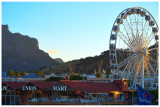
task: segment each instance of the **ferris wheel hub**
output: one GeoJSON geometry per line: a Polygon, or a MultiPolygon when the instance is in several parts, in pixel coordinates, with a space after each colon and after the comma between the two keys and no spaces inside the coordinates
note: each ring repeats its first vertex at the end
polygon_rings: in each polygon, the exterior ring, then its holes
{"type": "Polygon", "coordinates": [[[148,50],[147,49],[143,49],[143,55],[147,56],[146,55],[148,54],[148,50]]]}

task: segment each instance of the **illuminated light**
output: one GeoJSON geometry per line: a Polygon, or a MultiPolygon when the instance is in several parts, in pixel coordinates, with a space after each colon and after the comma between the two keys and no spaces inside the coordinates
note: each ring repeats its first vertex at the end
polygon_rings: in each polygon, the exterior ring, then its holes
{"type": "Polygon", "coordinates": [[[123,92],[116,91],[112,91],[109,93],[113,93],[118,94],[123,92]]]}
{"type": "Polygon", "coordinates": [[[127,84],[125,80],[123,83],[125,86],[127,84]]]}
{"type": "Polygon", "coordinates": [[[119,94],[119,92],[115,92],[115,94],[119,94]]]}
{"type": "Polygon", "coordinates": [[[43,91],[39,91],[37,92],[41,94],[42,92],[43,91]]]}
{"type": "Polygon", "coordinates": [[[136,90],[127,90],[131,92],[136,92],[136,90]]]}
{"type": "Polygon", "coordinates": [[[5,93],[9,93],[11,91],[9,90],[5,93]]]}

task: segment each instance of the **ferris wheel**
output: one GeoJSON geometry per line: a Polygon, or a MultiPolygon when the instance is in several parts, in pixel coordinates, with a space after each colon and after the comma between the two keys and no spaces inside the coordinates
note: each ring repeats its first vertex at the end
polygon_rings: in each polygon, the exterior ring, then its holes
{"type": "Polygon", "coordinates": [[[151,14],[145,9],[141,7],[132,7],[134,8],[129,8],[124,10],[119,14],[114,23],[112,28],[110,37],[109,50],[110,65],[114,78],[114,76],[120,79],[127,79],[130,81],[130,85],[131,89],[135,90],[137,84],[141,84],[143,88],[152,89],[153,89],[158,86],[158,65],[159,67],[158,60],[158,26],[155,20],[151,14]]]}

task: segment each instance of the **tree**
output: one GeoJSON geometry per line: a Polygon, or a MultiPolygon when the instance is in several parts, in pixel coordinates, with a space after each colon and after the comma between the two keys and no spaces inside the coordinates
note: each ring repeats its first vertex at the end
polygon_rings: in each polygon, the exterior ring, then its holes
{"type": "Polygon", "coordinates": [[[21,73],[20,73],[22,77],[23,78],[26,74],[26,72],[25,71],[21,71],[21,73]]]}
{"type": "Polygon", "coordinates": [[[158,90],[149,90],[152,96],[152,100],[154,101],[158,100],[158,90]]]}
{"type": "Polygon", "coordinates": [[[39,76],[43,75],[42,74],[42,73],[39,69],[37,72],[36,70],[36,75],[39,76]]]}
{"type": "Polygon", "coordinates": [[[69,79],[70,80],[83,80],[83,77],[79,75],[71,75],[69,79]]]}
{"type": "Polygon", "coordinates": [[[95,76],[98,78],[102,77],[102,73],[100,72],[95,72],[95,76]]]}
{"type": "Polygon", "coordinates": [[[108,79],[109,75],[110,73],[111,75],[111,71],[108,67],[106,70],[106,75],[108,76],[106,76],[108,79]]]}
{"type": "Polygon", "coordinates": [[[17,78],[21,76],[20,72],[16,71],[13,76],[15,76],[16,81],[17,79],[17,78]]]}
{"type": "Polygon", "coordinates": [[[15,75],[14,74],[14,72],[11,68],[7,73],[8,76],[10,76],[10,82],[11,80],[11,76],[15,75]]]}
{"type": "Polygon", "coordinates": [[[44,73],[42,76],[41,74],[41,78],[45,78],[45,77],[44,73]]]}
{"type": "Polygon", "coordinates": [[[87,76],[85,76],[84,75],[83,80],[87,80],[87,76]]]}

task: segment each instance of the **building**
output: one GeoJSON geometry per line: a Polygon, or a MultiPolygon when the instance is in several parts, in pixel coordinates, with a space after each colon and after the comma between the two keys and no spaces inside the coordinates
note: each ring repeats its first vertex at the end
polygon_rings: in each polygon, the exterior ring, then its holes
{"type": "Polygon", "coordinates": [[[119,101],[123,102],[127,100],[128,98],[128,81],[126,80],[115,80],[111,83],[103,83],[84,81],[80,81],[60,80],[62,81],[56,82],[39,81],[21,82],[13,82],[3,81],[2,84],[2,104],[5,105],[24,104],[22,105],[33,104],[57,104],[61,103],[66,104],[94,104],[108,102],[115,101],[119,101]]]}

